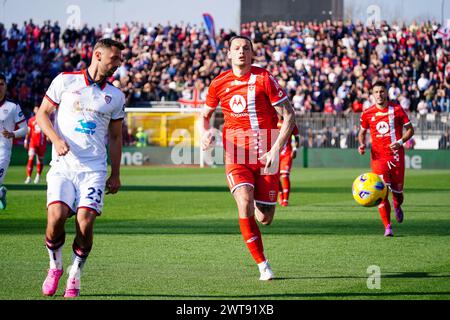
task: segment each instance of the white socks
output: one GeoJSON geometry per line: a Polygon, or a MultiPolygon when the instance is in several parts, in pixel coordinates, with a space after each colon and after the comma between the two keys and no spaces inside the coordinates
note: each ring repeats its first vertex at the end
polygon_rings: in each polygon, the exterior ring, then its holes
{"type": "Polygon", "coordinates": [[[63,269],[62,252],[63,245],[61,247],[55,250],[49,249],[47,246],[48,254],[49,252],[50,264],[50,269],[59,269],[59,270],[63,269]]]}
{"type": "Polygon", "coordinates": [[[69,278],[73,278],[80,279],[83,268],[87,259],[88,258],[82,258],[73,253],[72,256],[72,264],[69,268],[69,278]]]}

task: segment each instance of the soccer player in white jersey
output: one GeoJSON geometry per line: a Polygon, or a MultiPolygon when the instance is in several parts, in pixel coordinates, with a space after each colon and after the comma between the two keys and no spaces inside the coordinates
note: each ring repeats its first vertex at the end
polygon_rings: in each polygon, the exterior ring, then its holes
{"type": "Polygon", "coordinates": [[[7,189],[2,185],[10,162],[11,152],[14,138],[24,137],[27,131],[26,121],[23,113],[19,105],[10,101],[6,101],[6,77],[0,73],[0,210],[6,209],[6,195],[7,189]],[[18,130],[14,130],[17,126],[18,130]]]}
{"type": "Polygon", "coordinates": [[[93,227],[96,217],[101,214],[105,192],[115,194],[121,186],[119,174],[122,148],[122,121],[124,117],[125,96],[120,90],[106,81],[115,71],[122,62],[121,52],[124,48],[123,44],[111,39],[102,39],[95,44],[91,63],[88,69],[76,72],[61,73],[52,82],[37,114],[37,121],[44,133],[52,142],[52,159],[47,177],[47,215],[46,244],[50,259],[50,267],[42,288],[44,296],[52,296],[56,293],[59,280],[63,274],[62,249],[65,239],[65,223],[68,218],[75,214],[76,236],[72,246],[73,250],[72,263],[63,297],[70,298],[79,296],[81,273],[93,244],[93,227]],[[106,144],[108,144],[111,167],[111,174],[107,180],[107,155],[106,144]],[[50,115],[55,112],[54,124],[50,121],[50,115]]]}

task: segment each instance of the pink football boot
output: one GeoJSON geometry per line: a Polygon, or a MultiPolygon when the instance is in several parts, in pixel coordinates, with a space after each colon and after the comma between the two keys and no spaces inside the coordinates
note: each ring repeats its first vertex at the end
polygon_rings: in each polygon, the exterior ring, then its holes
{"type": "Polygon", "coordinates": [[[48,272],[47,276],[43,284],[42,289],[43,295],[48,296],[52,296],[56,293],[58,285],[60,279],[63,274],[63,270],[57,269],[49,269],[48,272]]]}
{"type": "Polygon", "coordinates": [[[75,278],[69,278],[67,282],[66,288],[64,294],[64,298],[74,298],[79,296],[80,294],[80,280],[75,278]]]}

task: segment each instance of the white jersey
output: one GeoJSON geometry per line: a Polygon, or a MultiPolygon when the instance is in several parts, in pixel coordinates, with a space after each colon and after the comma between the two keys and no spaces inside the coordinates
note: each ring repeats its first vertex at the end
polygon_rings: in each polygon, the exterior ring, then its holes
{"type": "Polygon", "coordinates": [[[4,100],[0,102],[0,152],[4,155],[10,155],[11,149],[12,149],[13,139],[8,139],[4,137],[1,133],[5,129],[10,132],[14,131],[17,125],[18,125],[26,120],[22,111],[19,105],[10,101],[4,100]]]}
{"type": "Polygon", "coordinates": [[[125,96],[119,89],[106,82],[100,85],[94,83],[85,70],[76,72],[61,73],[53,80],[46,94],[46,99],[52,103],[56,108],[54,127],[59,136],[64,139],[71,149],[65,156],[58,156],[53,146],[51,166],[56,168],[81,172],[98,171],[107,171],[107,158],[106,145],[108,141],[108,130],[110,121],[124,119],[125,96]]]}

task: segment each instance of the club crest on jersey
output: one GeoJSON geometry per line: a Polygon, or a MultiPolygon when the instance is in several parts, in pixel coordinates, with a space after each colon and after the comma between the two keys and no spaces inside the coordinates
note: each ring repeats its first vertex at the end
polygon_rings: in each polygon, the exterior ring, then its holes
{"type": "Polygon", "coordinates": [[[244,111],[246,107],[246,101],[244,97],[240,95],[234,95],[230,100],[229,104],[230,106],[230,107],[234,113],[240,113],[244,111]]]}
{"type": "Polygon", "coordinates": [[[382,121],[378,123],[377,123],[376,127],[377,131],[381,134],[387,134],[385,133],[389,132],[389,126],[386,122],[382,121]]]}
{"type": "Polygon", "coordinates": [[[92,121],[89,121],[79,120],[80,127],[76,127],[75,130],[76,132],[80,132],[85,134],[92,135],[95,133],[96,123],[92,121]]]}
{"type": "Polygon", "coordinates": [[[107,95],[104,97],[106,103],[109,104],[111,102],[112,98],[111,96],[107,95]]]}

